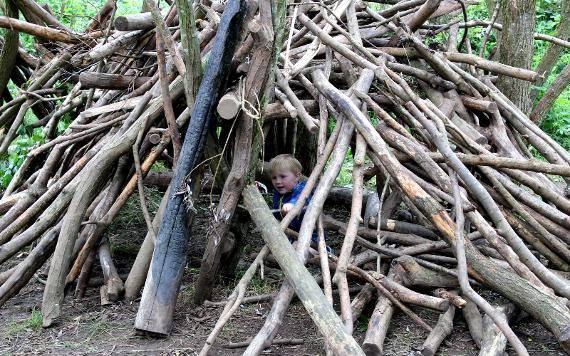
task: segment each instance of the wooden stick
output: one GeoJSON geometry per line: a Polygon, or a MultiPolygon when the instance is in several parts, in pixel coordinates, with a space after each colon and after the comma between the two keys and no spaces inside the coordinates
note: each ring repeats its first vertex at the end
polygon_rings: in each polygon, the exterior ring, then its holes
{"type": "Polygon", "coordinates": [[[124,285],[114,265],[110,252],[108,243],[106,240],[99,246],[99,258],[103,273],[105,282],[101,289],[101,304],[104,305],[112,303],[116,301],[121,297],[124,290],[124,285]]]}
{"type": "Polygon", "coordinates": [[[97,37],[100,33],[91,33],[87,35],[76,34],[63,30],[52,29],[52,28],[41,26],[24,21],[19,20],[4,16],[0,16],[0,27],[29,34],[36,37],[42,38],[48,41],[68,43],[72,44],[82,42],[93,43],[93,38],[97,37]]]}
{"type": "MultiPolygon", "coordinates": [[[[164,46],[165,39],[160,31],[158,31],[156,36],[157,58],[160,84],[165,116],[167,121],[174,152],[173,156],[174,162],[174,167],[175,167],[179,157],[182,145],[180,135],[176,123],[176,119],[169,91],[169,82],[166,71],[166,64],[164,46]]],[[[156,27],[159,27],[158,22],[156,27]]],[[[182,75],[185,74],[181,72],[182,75]]],[[[152,0],[145,0],[150,1],[152,0]]]]}
{"type": "Polygon", "coordinates": [[[327,343],[335,353],[357,355],[364,355],[359,346],[345,329],[341,321],[327,301],[317,284],[298,258],[290,243],[268,208],[263,198],[255,186],[246,186],[244,190],[243,197],[248,210],[257,227],[261,230],[262,236],[280,265],[289,281],[313,320],[321,332],[327,343]]]}
{"type": "Polygon", "coordinates": [[[450,335],[453,330],[453,320],[455,313],[455,308],[452,304],[445,313],[441,314],[436,325],[423,344],[421,352],[423,356],[433,356],[437,351],[440,345],[447,336],[450,335]]]}
{"type": "MultiPolygon", "coordinates": [[[[271,344],[267,343],[266,348],[271,346],[274,345],[290,345],[292,346],[301,345],[305,342],[304,341],[303,339],[291,338],[293,339],[274,339],[271,344]]],[[[250,344],[251,340],[251,339],[245,341],[233,343],[231,342],[225,345],[223,345],[224,348],[233,349],[241,348],[246,347],[250,344]]]]}

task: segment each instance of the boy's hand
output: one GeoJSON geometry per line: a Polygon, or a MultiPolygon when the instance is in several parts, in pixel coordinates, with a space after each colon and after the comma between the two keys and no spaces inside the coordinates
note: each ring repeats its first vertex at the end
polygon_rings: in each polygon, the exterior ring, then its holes
{"type": "Polygon", "coordinates": [[[289,212],[293,209],[294,205],[290,203],[287,203],[282,206],[282,212],[285,214],[289,213],[289,212]]]}

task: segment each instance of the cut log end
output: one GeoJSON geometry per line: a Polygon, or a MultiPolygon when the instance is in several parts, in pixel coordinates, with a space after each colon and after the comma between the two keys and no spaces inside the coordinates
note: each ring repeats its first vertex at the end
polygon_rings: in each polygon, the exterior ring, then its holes
{"type": "Polygon", "coordinates": [[[382,349],[377,346],[376,344],[369,343],[365,343],[362,345],[362,349],[367,356],[382,356],[382,349]]]}
{"type": "Polygon", "coordinates": [[[219,102],[217,106],[217,111],[221,118],[226,120],[230,120],[236,117],[241,107],[241,101],[238,96],[235,92],[229,92],[222,97],[219,102]]]}
{"type": "Polygon", "coordinates": [[[120,16],[115,19],[114,24],[115,29],[119,31],[126,31],[128,28],[128,20],[126,16],[120,16]]]}
{"type": "Polygon", "coordinates": [[[562,348],[563,348],[565,352],[570,353],[570,325],[567,325],[560,334],[559,339],[560,344],[562,348]]]}

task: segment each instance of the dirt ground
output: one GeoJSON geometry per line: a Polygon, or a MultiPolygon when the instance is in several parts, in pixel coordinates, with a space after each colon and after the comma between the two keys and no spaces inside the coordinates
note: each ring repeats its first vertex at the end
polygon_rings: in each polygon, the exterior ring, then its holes
{"type": "MultiPolygon", "coordinates": [[[[198,206],[202,207],[196,221],[190,251],[191,258],[185,274],[184,281],[177,306],[172,334],[167,338],[155,338],[137,335],[132,328],[139,302],[122,302],[104,307],[100,306],[99,290],[97,286],[89,288],[84,300],[75,300],[70,296],[66,298],[63,308],[63,317],[57,325],[48,329],[42,329],[40,312],[44,277],[40,274],[17,296],[0,309],[0,355],[54,354],[61,355],[83,355],[87,354],[106,355],[193,355],[199,352],[223,307],[201,307],[192,305],[192,282],[197,275],[197,263],[203,251],[205,231],[208,225],[208,198],[204,197],[198,206]]],[[[113,255],[121,275],[126,275],[146,230],[136,199],[132,199],[110,229],[107,235],[111,243],[113,255]]],[[[296,346],[273,346],[265,350],[263,354],[278,355],[315,355],[324,354],[322,338],[299,301],[293,301],[277,338],[303,338],[303,344],[296,346]]],[[[243,304],[223,330],[212,350],[211,355],[240,355],[244,349],[229,349],[224,346],[231,342],[245,341],[260,329],[271,307],[271,303],[243,304]]],[[[396,312],[389,329],[384,350],[384,355],[415,355],[428,334],[401,313],[396,312]]],[[[516,324],[514,330],[526,345],[531,355],[564,355],[553,335],[536,322],[527,318],[516,324]]],[[[454,320],[455,330],[444,342],[437,355],[477,355],[478,351],[470,337],[460,311],[454,320]]],[[[268,274],[265,280],[255,279],[249,289],[250,296],[276,291],[279,287],[282,277],[278,271],[268,274]]],[[[238,278],[222,280],[215,291],[212,300],[223,300],[232,290],[238,278]]],[[[372,305],[355,324],[354,335],[359,343],[363,342],[372,305]]],[[[260,236],[253,228],[250,232],[245,257],[258,250],[262,244],[260,236]]],[[[420,308],[412,308],[432,326],[437,322],[439,314],[420,308]]],[[[149,192],[156,197],[151,200],[151,211],[157,209],[159,192],[149,192]]],[[[341,209],[336,208],[328,211],[345,219],[348,214],[341,209]]],[[[330,239],[332,247],[338,249],[338,238],[331,234],[330,239]]],[[[237,276],[247,267],[249,261],[244,261],[238,267],[237,276]]],[[[487,295],[493,303],[500,304],[501,300],[497,296],[487,295]]],[[[100,271],[95,271],[94,276],[100,276],[100,271]]]]}

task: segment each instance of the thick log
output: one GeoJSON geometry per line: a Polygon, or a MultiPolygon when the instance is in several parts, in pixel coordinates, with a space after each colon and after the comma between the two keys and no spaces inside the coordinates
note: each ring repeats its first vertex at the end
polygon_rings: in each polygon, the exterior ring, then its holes
{"type": "MultiPolygon", "coordinates": [[[[264,118],[264,122],[269,122],[274,120],[287,118],[291,117],[290,112],[286,109],[284,105],[279,102],[267,104],[263,114],[264,118]]],[[[319,107],[318,102],[314,100],[301,100],[302,105],[309,114],[313,115],[318,113],[319,107]]]]}
{"type": "MultiPolygon", "coordinates": [[[[156,187],[160,191],[166,192],[170,184],[172,177],[172,171],[160,172],[156,172],[150,171],[144,179],[144,185],[156,187]]],[[[159,135],[156,136],[160,139],[159,135]]]]}
{"type": "MultiPolygon", "coordinates": [[[[220,269],[223,247],[229,236],[231,221],[237,219],[236,211],[243,187],[253,180],[259,150],[262,144],[260,135],[256,127],[260,123],[245,109],[240,116],[234,140],[235,148],[231,168],[225,181],[219,203],[214,213],[214,221],[207,234],[208,242],[203,256],[199,275],[196,282],[195,303],[199,304],[210,297],[215,279],[220,269]]],[[[260,30],[251,34],[256,41],[251,58],[251,68],[245,79],[244,92],[244,100],[250,104],[256,101],[261,96],[266,96],[270,88],[267,78],[273,74],[276,56],[273,52],[280,45],[274,41],[279,40],[279,18],[276,18],[277,23],[273,23],[269,4],[260,5],[260,30]],[[278,32],[274,33],[274,27],[278,32]]],[[[239,251],[237,245],[235,251],[239,251]]]]}
{"type": "Polygon", "coordinates": [[[466,321],[468,328],[472,338],[476,345],[480,348],[483,335],[483,319],[476,304],[465,296],[464,297],[468,302],[462,310],[463,316],[466,321]]]}
{"type": "Polygon", "coordinates": [[[383,355],[383,346],[384,342],[394,310],[393,304],[384,296],[379,294],[377,303],[369,321],[368,328],[362,346],[364,352],[368,355],[383,355]]]}
{"type": "Polygon", "coordinates": [[[57,42],[70,43],[72,44],[84,41],[87,43],[93,43],[93,35],[83,35],[71,33],[63,30],[52,29],[52,28],[41,26],[24,21],[19,20],[4,16],[0,16],[0,27],[19,32],[26,33],[31,35],[48,41],[57,42]]]}
{"type": "Polygon", "coordinates": [[[291,244],[267,206],[265,201],[255,186],[251,185],[244,188],[243,195],[246,206],[255,224],[261,231],[262,236],[280,265],[287,279],[292,286],[318,328],[325,339],[326,343],[336,354],[357,355],[365,355],[351,335],[347,333],[342,322],[328,302],[314,279],[300,261],[291,244]]]}
{"type": "MultiPolygon", "coordinates": [[[[2,68],[0,75],[0,94],[4,93],[7,84],[10,79],[12,71],[15,65],[18,56],[19,40],[19,33],[15,31],[9,30],[5,32],[4,39],[0,53],[0,68],[2,68]]],[[[7,16],[17,19],[18,17],[18,10],[15,4],[12,0],[7,0],[4,2],[5,6],[4,10],[7,16]]]]}
{"type": "Polygon", "coordinates": [[[421,5],[417,11],[403,19],[404,23],[409,26],[411,31],[415,31],[420,28],[421,25],[428,20],[433,13],[437,10],[440,4],[441,0],[428,0],[423,4],[421,5]]]}
{"type": "MultiPolygon", "coordinates": [[[[504,356],[507,344],[507,340],[503,333],[497,328],[493,321],[489,316],[485,315],[483,319],[483,329],[484,331],[479,356],[504,356]]],[[[496,308],[496,312],[500,314],[503,319],[510,320],[517,314],[518,310],[516,306],[512,304],[508,304],[496,308]]]]}
{"type": "Polygon", "coordinates": [[[243,1],[233,0],[225,8],[205,74],[204,75],[192,113],[192,119],[186,134],[179,161],[177,165],[171,185],[167,207],[157,237],[157,242],[135,323],[135,329],[166,335],[170,332],[177,297],[186,261],[187,242],[189,237],[186,224],[187,218],[187,208],[184,202],[184,194],[179,194],[179,188],[187,186],[186,176],[198,164],[201,159],[209,125],[219,97],[223,92],[231,60],[242,24],[245,6],[243,1]]]}
{"type": "Polygon", "coordinates": [[[26,199],[27,193],[28,192],[24,191],[14,194],[12,194],[7,197],[0,200],[0,214],[4,214],[7,212],[22,199],[26,199]]]}
{"type": "Polygon", "coordinates": [[[241,99],[236,91],[231,91],[222,96],[217,106],[217,111],[221,118],[228,120],[232,119],[236,117],[242,105],[241,99]]]}
{"type": "MultiPolygon", "coordinates": [[[[382,355],[384,342],[394,311],[394,305],[387,297],[379,293],[377,303],[373,312],[370,318],[366,334],[362,346],[364,352],[368,355],[382,355]]],[[[395,279],[398,283],[402,282],[395,269],[391,268],[388,274],[388,278],[395,279]]]]}
{"type": "MultiPolygon", "coordinates": [[[[77,278],[77,282],[74,295],[75,299],[82,299],[85,295],[87,288],[91,281],[91,275],[96,259],[97,251],[94,249],[92,249],[89,255],[85,260],[82,267],[79,275],[77,278]]],[[[97,286],[104,285],[104,279],[101,284],[97,286]]]]}
{"type": "Polygon", "coordinates": [[[122,295],[124,290],[124,286],[113,262],[110,251],[108,241],[104,241],[99,248],[99,257],[100,263],[103,273],[105,283],[101,288],[101,293],[102,305],[113,303],[118,300],[122,295]]]}
{"type": "MultiPolygon", "coordinates": [[[[114,26],[116,30],[121,31],[126,31],[145,30],[153,28],[155,26],[151,12],[144,12],[142,13],[125,15],[117,17],[114,21],[114,26]]],[[[160,12],[163,18],[169,13],[169,9],[165,9],[160,12]]]]}
{"type": "Polygon", "coordinates": [[[81,52],[73,56],[71,60],[72,65],[79,67],[86,67],[109,56],[112,56],[124,47],[137,41],[144,33],[143,31],[131,31],[133,32],[120,33],[115,37],[106,42],[101,43],[91,50],[87,52],[81,52]]]}
{"type": "Polygon", "coordinates": [[[439,311],[445,311],[449,308],[450,304],[448,300],[436,297],[425,295],[414,291],[405,287],[388,277],[389,278],[382,278],[379,282],[400,300],[405,303],[417,305],[439,311]]]}
{"type": "Polygon", "coordinates": [[[367,283],[357,295],[353,299],[351,303],[352,314],[353,324],[358,319],[364,309],[373,298],[376,294],[376,290],[372,284],[367,283]]]}
{"type": "Polygon", "coordinates": [[[79,78],[82,88],[116,89],[136,89],[148,81],[151,77],[139,77],[104,73],[90,72],[84,72],[80,74],[79,78]]]}
{"type": "Polygon", "coordinates": [[[84,31],[85,33],[92,32],[98,30],[105,30],[108,26],[108,22],[111,16],[116,9],[116,2],[112,0],[108,0],[99,10],[97,14],[86,27],[84,31]]]}
{"type": "Polygon", "coordinates": [[[15,2],[18,7],[22,13],[32,13],[34,17],[38,19],[43,23],[50,27],[60,29],[66,31],[71,32],[71,30],[59,22],[55,16],[49,11],[43,7],[39,5],[36,1],[30,0],[16,0],[15,2]]]}
{"type": "Polygon", "coordinates": [[[27,255],[25,259],[16,266],[14,270],[5,282],[0,287],[0,306],[4,305],[6,301],[19,292],[30,280],[38,269],[40,269],[50,256],[55,248],[59,231],[59,228],[54,228],[45,234],[35,248],[27,255]]]}
{"type": "MultiPolygon", "coordinates": [[[[125,300],[133,300],[137,298],[144,285],[151,262],[155,244],[155,237],[153,233],[149,231],[147,233],[129,273],[129,274],[125,282],[125,300]]],[[[167,199],[169,195],[167,190],[161,201],[159,208],[152,223],[154,229],[158,229],[166,207],[167,199]]]]}
{"type": "Polygon", "coordinates": [[[421,353],[425,356],[434,356],[443,340],[453,331],[453,320],[455,313],[455,308],[452,304],[445,313],[441,314],[436,325],[425,341],[422,347],[421,353]]]}

